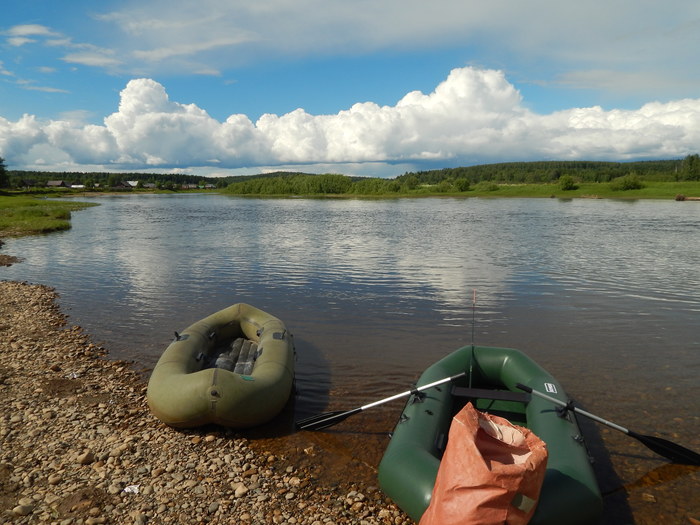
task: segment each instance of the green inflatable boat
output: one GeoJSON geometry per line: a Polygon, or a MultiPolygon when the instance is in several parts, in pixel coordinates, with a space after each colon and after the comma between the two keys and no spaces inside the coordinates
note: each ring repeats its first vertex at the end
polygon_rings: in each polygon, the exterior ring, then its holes
{"type": "Polygon", "coordinates": [[[293,386],[295,357],[292,336],[280,320],[252,306],[243,303],[231,306],[195,323],[179,334],[163,353],[152,372],[148,385],[147,396],[148,405],[155,416],[168,425],[180,428],[194,427],[212,423],[230,427],[243,428],[265,423],[277,415],[287,403],[293,386]]]}
{"type": "Polygon", "coordinates": [[[550,402],[523,392],[516,387],[518,383],[544,391],[565,402],[569,400],[561,385],[551,375],[520,351],[512,349],[474,346],[470,345],[455,351],[426,369],[417,383],[417,387],[465,372],[463,376],[446,385],[415,393],[409,398],[379,466],[379,485],[416,523],[428,507],[453,416],[469,401],[480,411],[504,417],[514,424],[528,428],[546,443],[549,454],[545,476],[535,513],[530,523],[534,525],[588,525],[598,523],[602,513],[602,501],[581,431],[572,412],[559,410],[550,402]]]}

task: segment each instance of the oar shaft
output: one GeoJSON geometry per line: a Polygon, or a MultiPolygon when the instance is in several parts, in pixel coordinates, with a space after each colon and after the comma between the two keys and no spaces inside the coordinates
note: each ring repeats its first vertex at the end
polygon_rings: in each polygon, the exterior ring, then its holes
{"type": "Polygon", "coordinates": [[[519,388],[562,407],[572,410],[576,413],[584,416],[607,426],[627,434],[631,433],[628,429],[595,415],[577,407],[574,407],[559,399],[553,397],[524,385],[518,384],[519,388]]]}
{"type": "Polygon", "coordinates": [[[360,407],[360,410],[364,410],[408,396],[414,393],[423,391],[448,382],[466,375],[466,371],[462,373],[433,382],[392,396],[387,398],[376,401],[360,407]]]}
{"type": "Polygon", "coordinates": [[[544,399],[552,403],[566,408],[609,427],[620,431],[637,440],[656,453],[676,463],[691,465],[700,465],[700,454],[662,438],[638,434],[621,426],[606,420],[588,412],[573,406],[558,399],[537,391],[528,386],[517,383],[516,386],[520,389],[544,399]]]}

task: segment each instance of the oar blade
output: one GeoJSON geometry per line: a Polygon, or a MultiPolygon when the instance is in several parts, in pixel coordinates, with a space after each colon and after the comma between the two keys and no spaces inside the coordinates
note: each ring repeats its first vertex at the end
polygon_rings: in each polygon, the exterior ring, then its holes
{"type": "Polygon", "coordinates": [[[306,418],[296,422],[296,426],[298,430],[321,430],[334,425],[346,419],[352,415],[362,410],[358,408],[348,411],[337,411],[320,414],[306,418]]]}
{"type": "Polygon", "coordinates": [[[642,443],[656,453],[668,459],[674,463],[688,465],[700,466],[700,454],[670,441],[660,438],[652,436],[638,434],[629,430],[628,434],[642,443]]]}

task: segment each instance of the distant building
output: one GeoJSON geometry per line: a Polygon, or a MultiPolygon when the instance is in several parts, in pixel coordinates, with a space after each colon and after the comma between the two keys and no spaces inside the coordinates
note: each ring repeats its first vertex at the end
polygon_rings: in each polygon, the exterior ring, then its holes
{"type": "Polygon", "coordinates": [[[68,186],[65,181],[59,180],[49,180],[51,181],[47,181],[46,186],[49,187],[68,187],[68,186]]]}

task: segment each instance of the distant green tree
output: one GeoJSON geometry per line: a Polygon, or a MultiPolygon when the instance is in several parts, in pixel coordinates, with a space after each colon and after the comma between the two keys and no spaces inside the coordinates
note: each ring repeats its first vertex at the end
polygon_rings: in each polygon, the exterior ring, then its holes
{"type": "Polygon", "coordinates": [[[413,174],[408,174],[403,177],[403,183],[407,190],[414,190],[421,184],[417,176],[413,174]]]}
{"type": "Polygon", "coordinates": [[[120,175],[118,174],[110,174],[108,179],[108,183],[109,187],[115,187],[120,183],[122,179],[120,175]]]}
{"type": "Polygon", "coordinates": [[[7,173],[5,165],[5,159],[2,157],[0,157],[0,188],[9,186],[9,176],[7,173]]]}
{"type": "Polygon", "coordinates": [[[682,179],[687,180],[700,180],[700,155],[695,154],[693,155],[688,155],[682,162],[681,167],[681,171],[682,179]]]}
{"type": "Polygon", "coordinates": [[[578,185],[576,183],[574,179],[571,175],[564,175],[559,177],[558,183],[562,191],[570,191],[578,189],[578,185]]]}
{"type": "Polygon", "coordinates": [[[644,184],[636,173],[629,173],[627,175],[613,179],[610,183],[610,188],[614,191],[624,191],[640,189],[644,188],[644,184]]]}
{"type": "Polygon", "coordinates": [[[350,190],[353,194],[366,195],[379,194],[383,192],[386,186],[384,180],[377,178],[363,178],[363,179],[355,181],[352,185],[350,190]]]}
{"type": "Polygon", "coordinates": [[[395,180],[391,181],[386,181],[385,186],[386,190],[393,193],[397,193],[401,191],[401,185],[395,180]]]}
{"type": "Polygon", "coordinates": [[[445,180],[443,180],[436,185],[435,190],[440,193],[447,193],[453,190],[453,186],[449,181],[445,180]]]}
{"type": "Polygon", "coordinates": [[[454,181],[454,186],[458,192],[464,192],[469,191],[470,187],[470,184],[468,179],[464,178],[460,178],[454,181]]]}

